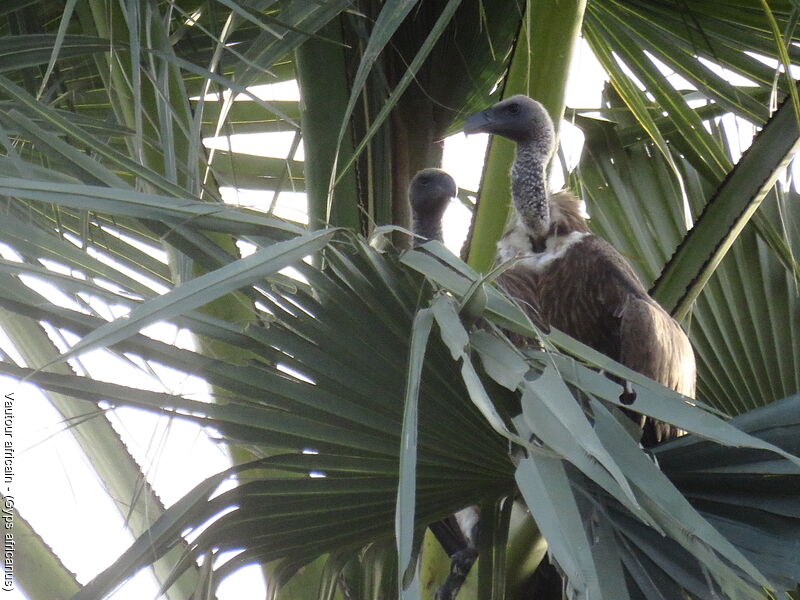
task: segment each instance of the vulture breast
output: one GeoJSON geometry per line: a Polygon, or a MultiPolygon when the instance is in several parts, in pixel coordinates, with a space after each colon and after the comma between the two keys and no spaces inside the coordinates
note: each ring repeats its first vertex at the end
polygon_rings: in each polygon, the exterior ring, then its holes
{"type": "Polygon", "coordinates": [[[574,231],[566,235],[549,237],[541,253],[530,252],[500,278],[499,282],[508,293],[519,300],[536,322],[553,326],[636,371],[658,381],[682,394],[693,397],[695,389],[695,368],[693,352],[687,337],[680,327],[649,295],[628,263],[608,242],[590,233],[574,231]]]}

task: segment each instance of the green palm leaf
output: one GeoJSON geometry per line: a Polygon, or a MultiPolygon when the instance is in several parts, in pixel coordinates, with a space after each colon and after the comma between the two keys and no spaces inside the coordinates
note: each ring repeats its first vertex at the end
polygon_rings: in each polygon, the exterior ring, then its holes
{"type": "MultiPolygon", "coordinates": [[[[340,579],[363,596],[413,595],[441,579],[424,566],[418,582],[413,567],[422,547],[424,565],[434,564],[422,526],[468,504],[482,505],[481,562],[476,594],[489,598],[524,589],[525,561],[542,552],[511,499],[519,489],[575,592],[600,597],[753,597],[796,586],[796,465],[799,374],[795,191],[770,186],[797,140],[792,103],[770,117],[770,101],[794,92],[794,82],[755,57],[798,63],[795,3],[717,3],[495,1],[427,2],[270,2],[138,3],[23,0],[0,7],[0,191],[5,207],[0,239],[15,255],[0,264],[3,327],[27,353],[28,368],[0,362],[3,373],[35,382],[57,399],[133,406],[210,427],[253,459],[209,479],[164,513],[116,564],[79,593],[95,599],[162,554],[174,568],[159,566],[161,583],[168,588],[182,571],[197,573],[204,591],[248,561],[267,563],[271,587],[333,597],[340,579]],[[378,253],[356,235],[308,231],[294,223],[220,203],[222,184],[269,191],[308,190],[313,224],[332,223],[365,233],[382,224],[408,225],[405,189],[414,170],[440,162],[437,139],[458,129],[462,117],[513,91],[529,90],[559,113],[574,32],[580,25],[619,94],[601,111],[611,124],[576,116],[588,139],[574,182],[583,192],[595,229],[627,255],[664,304],[686,316],[700,366],[699,399],[694,405],[554,330],[545,335],[485,279],[436,243],[400,256],[378,253]],[[203,378],[214,387],[215,404],[77,377],[64,363],[50,372],[36,370],[58,354],[39,324],[43,323],[110,346],[109,352],[129,362],[128,353],[203,378]],[[640,452],[618,414],[618,387],[590,366],[630,379],[639,391],[636,409],[697,433],[655,450],[658,466],[640,452]],[[280,131],[302,133],[308,163],[204,149],[201,136],[280,131]],[[716,118],[728,111],[765,128],[745,158],[734,165],[716,118]],[[199,343],[194,352],[137,333],[159,316],[191,331],[199,343]],[[253,86],[298,76],[303,102],[254,98],[253,86]],[[25,286],[26,276],[47,282],[72,302],[67,308],[25,286]],[[130,321],[108,323],[95,312],[98,301],[131,309],[130,321]],[[544,349],[522,352],[507,342],[505,329],[537,339],[544,349]],[[665,64],[697,89],[679,91],[665,77],[665,64]],[[415,319],[431,320],[427,343],[411,335],[415,319]],[[223,549],[245,549],[216,570],[210,561],[223,549]],[[240,258],[233,237],[256,246],[254,257],[240,258]],[[331,177],[352,165],[329,199],[331,177]],[[752,89],[727,80],[728,73],[748,78],[752,89]],[[302,279],[275,272],[291,262],[302,279]],[[312,267],[298,258],[313,251],[319,263],[312,267]],[[235,480],[231,490],[214,495],[225,480],[235,480]],[[742,415],[727,424],[717,412],[742,415]]],[[[498,143],[491,151],[471,242],[488,264],[507,212],[507,157],[498,143]]],[[[103,454],[130,461],[124,447],[107,437],[103,454]]],[[[194,584],[171,586],[170,598],[188,597],[194,584]]],[[[134,494],[118,481],[107,485],[122,497],[134,494]]]]}

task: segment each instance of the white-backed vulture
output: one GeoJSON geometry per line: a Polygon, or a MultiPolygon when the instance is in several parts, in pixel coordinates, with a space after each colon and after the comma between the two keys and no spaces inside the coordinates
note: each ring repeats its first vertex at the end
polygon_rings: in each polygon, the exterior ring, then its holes
{"type": "MultiPolygon", "coordinates": [[[[479,514],[478,507],[468,507],[458,513],[440,521],[429,525],[431,530],[451,560],[450,574],[435,593],[435,600],[450,600],[454,599],[477,557],[476,539],[476,530],[479,514]]],[[[428,240],[443,241],[442,218],[450,201],[457,193],[456,183],[448,173],[439,169],[429,168],[420,171],[415,175],[409,187],[409,200],[412,212],[413,228],[415,235],[414,246],[418,246],[428,240]]]]}
{"type": "MultiPolygon", "coordinates": [[[[688,397],[695,394],[695,359],[689,340],[677,322],[652,299],[626,260],[605,240],[591,233],[583,216],[578,199],[568,192],[550,193],[547,188],[546,168],[555,147],[555,135],[552,121],[542,105],[526,96],[516,95],[468,118],[464,127],[466,133],[484,132],[505,137],[516,143],[516,154],[511,170],[511,188],[514,211],[513,224],[498,244],[497,262],[516,258],[518,262],[499,283],[513,296],[536,311],[542,320],[630,368],[659,382],[688,397]]],[[[648,446],[674,436],[676,432],[669,425],[647,422],[641,443],[648,446]]]]}
{"type": "Polygon", "coordinates": [[[442,220],[445,211],[450,201],[457,193],[457,187],[453,178],[443,170],[434,168],[427,168],[416,173],[411,182],[408,194],[412,212],[413,231],[417,237],[415,238],[414,245],[418,245],[426,240],[434,240],[443,241],[442,220]]]}

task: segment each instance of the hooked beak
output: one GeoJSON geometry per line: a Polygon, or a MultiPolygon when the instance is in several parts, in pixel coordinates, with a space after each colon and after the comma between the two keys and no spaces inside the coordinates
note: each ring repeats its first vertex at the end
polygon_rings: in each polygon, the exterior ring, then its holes
{"type": "Polygon", "coordinates": [[[492,123],[488,109],[472,115],[465,120],[463,128],[465,134],[468,135],[474,133],[487,132],[492,123]]]}

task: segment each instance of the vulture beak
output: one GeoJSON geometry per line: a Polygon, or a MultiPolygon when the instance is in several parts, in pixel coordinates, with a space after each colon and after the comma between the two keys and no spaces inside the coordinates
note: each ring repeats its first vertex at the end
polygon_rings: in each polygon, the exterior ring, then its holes
{"type": "Polygon", "coordinates": [[[488,132],[492,124],[491,114],[489,108],[478,113],[473,114],[465,120],[463,129],[465,134],[468,135],[473,133],[488,132]]]}

